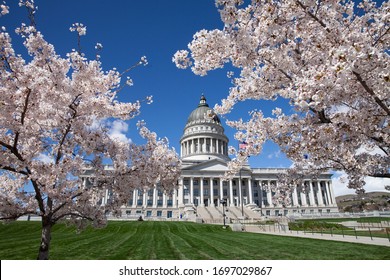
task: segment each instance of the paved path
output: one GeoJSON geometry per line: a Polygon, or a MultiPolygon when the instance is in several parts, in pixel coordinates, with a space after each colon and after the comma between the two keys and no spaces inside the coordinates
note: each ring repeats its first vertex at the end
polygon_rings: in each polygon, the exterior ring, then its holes
{"type": "Polygon", "coordinates": [[[292,231],[294,232],[289,231],[285,232],[283,231],[279,232],[269,231],[264,231],[252,230],[248,227],[246,227],[246,232],[254,232],[263,234],[267,234],[283,236],[287,236],[305,238],[319,239],[335,241],[349,242],[356,243],[360,243],[372,245],[377,245],[390,247],[390,242],[388,238],[373,237],[373,238],[364,236],[356,236],[358,237],[347,235],[339,235],[333,234],[333,236],[330,234],[325,234],[315,233],[313,234],[308,232],[304,233],[303,231],[292,231]]]}

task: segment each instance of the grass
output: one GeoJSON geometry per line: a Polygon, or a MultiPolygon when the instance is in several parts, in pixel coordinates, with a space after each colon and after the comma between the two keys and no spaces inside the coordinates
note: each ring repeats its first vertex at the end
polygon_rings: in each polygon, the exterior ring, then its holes
{"type": "MultiPolygon", "coordinates": [[[[312,239],[266,235],[256,233],[236,232],[222,229],[220,225],[212,225],[181,222],[109,222],[106,228],[100,229],[89,228],[78,234],[75,229],[62,224],[56,225],[53,229],[50,258],[59,260],[72,259],[135,259],[139,260],[148,259],[168,259],[172,260],[183,259],[238,259],[247,260],[251,259],[300,260],[318,259],[322,260],[329,259],[358,259],[362,260],[377,259],[386,260],[390,259],[390,251],[389,247],[312,239]]],[[[0,259],[35,259],[37,254],[40,234],[40,222],[16,222],[6,225],[0,224],[0,259]]]]}
{"type": "MultiPolygon", "coordinates": [[[[312,219],[312,221],[323,222],[337,223],[341,222],[350,221],[356,221],[359,223],[379,223],[383,221],[385,221],[390,222],[390,217],[362,217],[358,218],[328,218],[316,219],[312,219]]],[[[297,221],[305,221],[304,219],[300,220],[299,218],[297,221]]]]}
{"type": "Polygon", "coordinates": [[[384,227],[381,229],[375,229],[376,225],[382,221],[390,222],[390,218],[380,217],[365,217],[363,218],[351,218],[329,219],[298,220],[295,222],[289,222],[289,229],[294,231],[317,232],[315,233],[334,234],[344,235],[363,236],[374,237],[389,238],[390,232],[390,227],[384,227]],[[366,223],[370,224],[375,228],[370,230],[361,230],[358,228],[355,232],[355,229],[344,226],[338,223],[346,221],[356,221],[359,223],[366,223]]]}

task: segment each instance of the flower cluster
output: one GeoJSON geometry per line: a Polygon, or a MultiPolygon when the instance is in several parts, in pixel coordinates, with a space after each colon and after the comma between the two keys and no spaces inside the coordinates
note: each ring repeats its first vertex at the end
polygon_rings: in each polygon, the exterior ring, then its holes
{"type": "MultiPolygon", "coordinates": [[[[174,188],[179,174],[179,160],[175,151],[169,148],[167,139],[160,140],[142,124],[139,130],[146,143],[142,145],[134,144],[121,134],[128,129],[126,121],[140,114],[141,101],[121,102],[115,98],[122,87],[121,75],[115,68],[104,72],[100,60],[90,60],[76,50],[70,51],[64,58],[57,54],[53,45],[47,42],[35,26],[22,25],[17,31],[17,35],[22,36],[23,44],[31,58],[24,59],[23,55],[17,54],[11,42],[11,37],[3,27],[0,33],[0,111],[0,220],[14,220],[23,215],[32,214],[41,216],[43,228],[41,246],[49,246],[50,238],[47,234],[47,229],[60,220],[66,218],[81,227],[86,225],[85,221],[92,221],[97,227],[105,224],[105,211],[119,212],[121,204],[130,193],[131,188],[135,188],[162,183],[167,190],[174,188]],[[97,202],[107,188],[115,194],[112,203],[108,203],[105,209],[97,202]],[[102,162],[109,159],[115,168],[113,172],[109,173],[102,162]],[[88,182],[82,178],[88,170],[93,170],[95,176],[88,182]]],[[[69,29],[81,36],[86,34],[86,26],[76,23],[69,29]]],[[[19,2],[24,6],[36,10],[31,0],[19,2]]],[[[48,258],[47,249],[40,253],[39,258],[48,258]]],[[[147,59],[143,57],[141,63],[146,65],[147,59]]],[[[133,83],[129,77],[125,83],[133,83]]],[[[96,48],[100,49],[103,45],[97,44],[96,48]]],[[[148,96],[148,103],[153,100],[148,96]]]]}
{"type": "Polygon", "coordinates": [[[1,9],[0,15],[4,15],[9,13],[9,6],[6,6],[6,4],[4,1],[3,4],[0,5],[0,9],[1,9]]]}
{"type": "Polygon", "coordinates": [[[227,0],[217,0],[217,4],[224,26],[222,30],[200,31],[195,34],[193,41],[188,44],[189,51],[185,50],[178,51],[173,59],[179,69],[190,67],[195,74],[206,75],[208,71],[230,64],[239,70],[238,74],[228,73],[233,83],[228,95],[214,110],[219,114],[229,114],[237,103],[247,100],[275,100],[278,96],[289,100],[295,112],[287,114],[276,108],[273,117],[264,117],[261,111],[252,112],[250,121],[229,121],[229,125],[239,130],[236,138],[251,144],[251,148],[236,152],[236,159],[232,161],[231,168],[240,168],[248,156],[259,154],[266,139],[274,141],[295,163],[294,168],[297,172],[314,173],[329,169],[344,170],[347,174],[349,187],[360,191],[364,188],[364,176],[390,178],[390,138],[389,128],[390,116],[389,67],[390,63],[388,49],[390,37],[388,19],[390,4],[386,1],[379,5],[374,0],[361,1],[357,7],[354,1],[314,1],[310,0],[278,1],[255,0],[251,1],[227,0]]]}
{"type": "Polygon", "coordinates": [[[85,26],[81,23],[75,23],[68,29],[72,32],[76,32],[75,31],[77,32],[79,36],[83,36],[86,35],[86,26],[85,26]]]}

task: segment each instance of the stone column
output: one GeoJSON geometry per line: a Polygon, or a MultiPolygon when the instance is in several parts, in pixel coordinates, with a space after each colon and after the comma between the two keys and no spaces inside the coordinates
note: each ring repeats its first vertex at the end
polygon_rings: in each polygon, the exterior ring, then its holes
{"type": "Polygon", "coordinates": [[[163,208],[166,208],[167,206],[167,196],[165,190],[163,193],[163,208]]]}
{"type": "Polygon", "coordinates": [[[312,181],[308,181],[309,187],[310,188],[309,195],[309,200],[310,206],[316,206],[314,197],[314,193],[313,188],[312,181]]]}
{"type": "Polygon", "coordinates": [[[215,178],[211,177],[209,180],[211,181],[209,181],[210,185],[210,195],[209,193],[210,202],[209,206],[215,206],[214,201],[214,196],[213,189],[214,191],[213,184],[213,179],[215,178]]]}
{"type": "Polygon", "coordinates": [[[203,182],[203,178],[204,177],[200,178],[200,200],[201,200],[199,205],[203,207],[204,205],[204,193],[203,182]]]}
{"type": "Polygon", "coordinates": [[[157,208],[157,204],[158,196],[157,198],[158,194],[157,190],[156,185],[153,190],[153,206],[151,207],[156,208],[157,208]]]}
{"type": "Polygon", "coordinates": [[[239,182],[238,187],[239,187],[238,202],[239,200],[238,206],[241,206],[243,202],[240,200],[243,198],[242,193],[242,179],[240,175],[239,182]]]}
{"type": "MultiPolygon", "coordinates": [[[[301,198],[301,202],[302,206],[307,206],[307,204],[306,193],[302,191],[300,192],[301,198]]],[[[304,183],[302,187],[302,189],[303,187],[305,191],[306,189],[304,183]]]]}
{"type": "Polygon", "coordinates": [[[213,140],[214,139],[210,138],[210,153],[214,153],[214,149],[213,140]]]}
{"type": "Polygon", "coordinates": [[[323,197],[324,206],[325,206],[329,205],[328,195],[327,182],[325,181],[323,181],[324,190],[323,197]]]}
{"type": "Polygon", "coordinates": [[[133,208],[137,207],[137,201],[138,193],[138,189],[134,189],[133,192],[133,203],[132,207],[135,207],[133,208]]]}
{"type": "Polygon", "coordinates": [[[330,191],[330,188],[329,181],[326,181],[326,190],[328,201],[328,205],[332,205],[333,203],[330,191]]]}
{"type": "Polygon", "coordinates": [[[318,189],[317,194],[318,206],[324,206],[324,202],[322,194],[322,190],[321,181],[317,181],[317,185],[318,189]]]}
{"type": "Polygon", "coordinates": [[[332,206],[336,206],[337,208],[337,205],[333,189],[332,185],[332,181],[330,179],[328,182],[330,193],[330,197],[332,202],[332,206]]]}
{"type": "Polygon", "coordinates": [[[267,186],[266,190],[267,194],[267,202],[269,206],[267,207],[274,207],[272,200],[272,192],[270,187],[270,183],[271,182],[267,181],[267,186]]]}
{"type": "Polygon", "coordinates": [[[190,204],[193,204],[194,203],[193,194],[194,190],[193,183],[193,177],[190,177],[190,204]]]}
{"type": "MultiPolygon", "coordinates": [[[[177,189],[174,189],[172,193],[172,206],[173,208],[177,208],[177,200],[178,198],[177,193],[177,189]]],[[[180,189],[180,186],[179,187],[180,189]]]]}
{"type": "Polygon", "coordinates": [[[233,189],[232,179],[230,179],[229,182],[229,187],[230,201],[230,205],[234,205],[234,202],[233,189]]]}
{"type": "Polygon", "coordinates": [[[184,194],[184,187],[183,178],[180,178],[179,180],[178,197],[178,205],[179,207],[183,207],[184,206],[184,202],[183,198],[184,194]]]}
{"type": "Polygon", "coordinates": [[[143,207],[147,207],[147,193],[145,190],[143,193],[143,201],[142,205],[143,207]]]}
{"type": "MultiPolygon", "coordinates": [[[[223,198],[223,182],[221,178],[219,179],[220,185],[220,197],[219,195],[221,201],[223,198]]],[[[220,203],[219,204],[220,206],[220,203]]]]}
{"type": "Polygon", "coordinates": [[[298,187],[294,187],[292,195],[293,202],[293,206],[298,206],[299,202],[298,204],[297,188],[298,187]]]}
{"type": "Polygon", "coordinates": [[[261,180],[258,180],[258,184],[260,193],[259,192],[260,202],[260,207],[263,208],[265,207],[263,200],[263,185],[261,180]]]}
{"type": "Polygon", "coordinates": [[[252,185],[252,181],[250,177],[248,180],[248,189],[249,195],[248,193],[249,199],[249,203],[252,204],[253,204],[253,200],[252,185]]]}

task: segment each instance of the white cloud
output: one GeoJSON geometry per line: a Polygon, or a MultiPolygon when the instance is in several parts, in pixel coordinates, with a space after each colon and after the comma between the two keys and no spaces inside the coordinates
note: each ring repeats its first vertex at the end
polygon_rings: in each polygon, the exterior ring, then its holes
{"type": "Polygon", "coordinates": [[[280,158],[282,153],[280,152],[282,151],[278,150],[272,153],[267,156],[269,158],[267,159],[280,158]]]}
{"type": "Polygon", "coordinates": [[[48,163],[54,163],[54,159],[51,157],[45,154],[41,153],[41,155],[40,153],[38,157],[36,157],[37,162],[38,161],[40,161],[47,164],[48,163]]]}
{"type": "Polygon", "coordinates": [[[102,128],[104,127],[109,128],[108,135],[111,139],[115,139],[119,141],[127,143],[131,143],[131,139],[127,137],[126,133],[128,132],[128,128],[129,128],[127,123],[121,120],[114,120],[112,123],[110,120],[106,119],[94,119],[92,123],[89,127],[91,131],[102,128]]]}
{"type": "Polygon", "coordinates": [[[128,125],[126,122],[119,120],[115,120],[111,125],[111,127],[108,133],[110,138],[118,140],[122,142],[131,142],[131,139],[126,136],[126,132],[128,131],[128,125]]]}
{"type": "MultiPolygon", "coordinates": [[[[347,188],[347,183],[346,176],[345,172],[338,171],[334,173],[332,180],[333,187],[335,194],[335,196],[338,196],[348,194],[355,194],[355,190],[347,188]]],[[[387,185],[390,185],[390,179],[386,178],[385,178],[366,177],[365,180],[366,184],[364,187],[367,193],[368,192],[372,192],[376,191],[385,192],[387,191],[383,188],[387,185]]]]}

